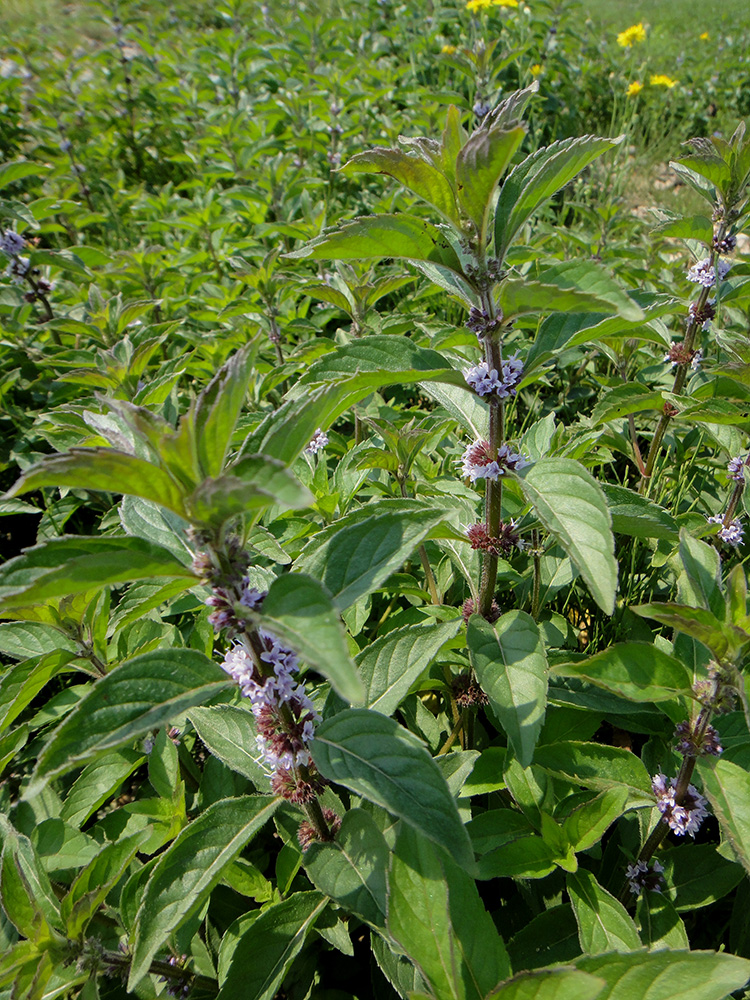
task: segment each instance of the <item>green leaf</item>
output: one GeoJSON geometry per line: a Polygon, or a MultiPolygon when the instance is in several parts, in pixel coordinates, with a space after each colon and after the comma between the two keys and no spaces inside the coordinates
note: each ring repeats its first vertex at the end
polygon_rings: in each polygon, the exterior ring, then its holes
{"type": "Polygon", "coordinates": [[[362,704],[364,697],[364,686],[350,657],[343,625],[330,597],[318,581],[302,573],[290,573],[274,579],[262,606],[262,612],[258,619],[261,624],[290,645],[307,664],[328,679],[337,693],[349,703],[362,704]]]}
{"type": "Polygon", "coordinates": [[[184,490],[167,472],[155,465],[135,456],[114,449],[98,448],[74,448],[68,453],[52,456],[30,466],[7,494],[8,498],[42,487],[65,487],[131,494],[159,504],[185,517],[184,490]]]}
{"type": "Polygon", "coordinates": [[[547,689],[547,663],[543,645],[536,622],[523,611],[509,611],[492,625],[477,614],[471,616],[467,631],[467,643],[471,662],[480,685],[489,698],[491,707],[505,730],[521,767],[527,767],[532,761],[536,744],[545,717],[547,689]]]}
{"type": "Polygon", "coordinates": [[[580,945],[585,954],[599,954],[603,952],[636,950],[642,945],[634,923],[622,904],[599,885],[591,872],[580,869],[567,875],[567,888],[579,928],[580,945]]]}
{"type": "MultiPolygon", "coordinates": [[[[63,649],[38,657],[33,657],[6,669],[0,678],[0,731],[6,729],[24,710],[51,679],[61,673],[73,668],[68,666],[76,655],[63,649]]],[[[61,646],[65,642],[61,636],[61,646]]]]}
{"type": "Polygon", "coordinates": [[[699,771],[703,784],[704,791],[719,822],[724,838],[729,841],[738,860],[750,875],[750,773],[728,760],[714,759],[710,761],[699,758],[699,771]]]}
{"type": "Polygon", "coordinates": [[[227,452],[246,396],[250,372],[251,355],[249,346],[235,353],[219,371],[200,394],[195,405],[194,431],[199,465],[205,476],[218,476],[223,467],[227,452]]]}
{"type": "Polygon", "coordinates": [[[614,540],[608,506],[600,487],[587,470],[574,460],[562,458],[546,458],[534,463],[517,475],[527,501],[531,503],[545,527],[561,545],[582,576],[599,607],[607,614],[613,614],[618,570],[614,554],[614,540]]]}
{"type": "Polygon", "coordinates": [[[218,1000],[269,1000],[274,997],[317,919],[328,905],[328,899],[316,891],[295,894],[261,912],[236,944],[227,973],[218,995],[218,1000]]]}
{"type": "Polygon", "coordinates": [[[732,891],[743,878],[743,868],[741,864],[722,857],[714,844],[685,844],[660,852],[659,860],[664,866],[665,893],[679,911],[695,910],[714,903],[732,891]]]}
{"type": "Polygon", "coordinates": [[[633,642],[616,644],[590,657],[574,662],[556,664],[552,668],[553,673],[560,676],[577,677],[629,700],[648,703],[670,700],[676,696],[692,696],[692,675],[682,662],[650,643],[633,642]]]}
{"type": "Polygon", "coordinates": [[[30,177],[39,177],[49,172],[50,166],[42,163],[23,160],[17,160],[4,163],[0,166],[0,189],[25,178],[30,177]]]}
{"type": "Polygon", "coordinates": [[[513,967],[520,969],[537,969],[557,963],[568,962],[581,954],[578,938],[578,927],[570,903],[555,906],[543,911],[520,929],[508,943],[508,949],[513,967]]]}
{"type": "Polygon", "coordinates": [[[596,158],[616,146],[623,138],[609,139],[585,136],[578,138],[564,140],[538,150],[516,166],[502,185],[495,213],[495,254],[502,259],[516,234],[539,206],[570,181],[596,158]]]}
{"type": "Polygon", "coordinates": [[[59,912],[59,902],[29,838],[15,830],[6,816],[0,812],[0,831],[3,846],[0,879],[0,901],[5,912],[9,918],[25,936],[35,938],[43,929],[38,926],[37,914],[45,924],[62,931],[64,925],[59,912]],[[17,916],[24,923],[24,927],[19,926],[16,922],[17,916]],[[29,919],[28,930],[24,928],[29,919]]]}
{"type": "Polygon", "coordinates": [[[137,537],[89,536],[63,536],[26,550],[23,554],[7,561],[0,570],[0,607],[7,609],[38,603],[53,598],[88,592],[99,587],[150,578],[178,577],[195,582],[195,574],[165,549],[137,537]]]}
{"type": "Polygon", "coordinates": [[[642,761],[630,751],[621,748],[575,741],[560,741],[552,745],[536,747],[535,764],[554,775],[558,775],[582,786],[605,792],[614,785],[624,786],[629,791],[629,806],[634,807],[641,805],[653,805],[653,794],[649,775],[642,761]]]}
{"type": "Polygon", "coordinates": [[[417,737],[386,716],[366,709],[350,709],[342,712],[318,725],[311,749],[313,759],[323,776],[354,791],[412,825],[426,837],[443,847],[461,864],[470,869],[473,865],[473,853],[468,835],[459,815],[456,803],[439,768],[417,737]]]}
{"type": "Polygon", "coordinates": [[[450,621],[436,624],[410,625],[391,631],[365,648],[356,658],[357,668],[365,688],[365,707],[391,716],[412,686],[427,668],[445,643],[456,636],[461,626],[461,618],[450,621]]]}
{"type": "Polygon", "coordinates": [[[477,227],[481,245],[485,244],[488,219],[496,187],[527,131],[521,126],[507,130],[497,126],[486,128],[480,127],[474,131],[458,154],[456,161],[456,181],[460,203],[464,211],[477,227]]]}
{"type": "Polygon", "coordinates": [[[641,939],[644,945],[652,950],[665,948],[689,950],[690,945],[685,926],[670,900],[662,892],[644,891],[637,901],[636,918],[641,939]]]}
{"type": "Polygon", "coordinates": [[[348,174],[361,173],[379,173],[389,175],[430,204],[449,222],[458,223],[458,214],[452,188],[445,176],[433,165],[421,157],[397,148],[376,148],[356,154],[342,167],[340,172],[348,174]]]}
{"type": "Polygon", "coordinates": [[[669,602],[655,604],[634,605],[629,609],[643,617],[651,618],[675,629],[701,642],[712,652],[716,659],[721,660],[728,654],[734,659],[750,640],[750,635],[739,627],[720,621],[709,611],[703,608],[696,608],[669,602]]]}
{"type": "Polygon", "coordinates": [[[460,1000],[481,1000],[510,974],[510,965],[504,945],[480,898],[473,879],[413,830],[402,826],[397,839],[389,872],[388,929],[390,934],[415,964],[430,985],[435,997],[460,1000]]]}
{"type": "Polygon", "coordinates": [[[484,854],[478,862],[478,878],[483,879],[491,879],[501,877],[524,878],[536,879],[545,877],[557,867],[557,851],[537,835],[531,834],[510,841],[484,854]]]}
{"type": "Polygon", "coordinates": [[[17,659],[22,660],[33,656],[36,663],[39,657],[45,657],[54,652],[61,651],[76,653],[78,648],[74,640],[57,627],[40,622],[11,622],[0,625],[0,652],[17,659]]]}
{"type": "Polygon", "coordinates": [[[637,298],[616,280],[605,267],[590,259],[575,258],[570,260],[556,262],[550,266],[544,266],[538,273],[539,281],[545,284],[552,284],[563,290],[573,290],[597,298],[602,304],[601,311],[610,314],[614,312],[622,320],[636,322],[644,320],[644,311],[637,298]]]}
{"type": "Polygon", "coordinates": [[[189,521],[218,528],[228,520],[242,515],[261,511],[276,504],[283,509],[293,509],[309,506],[313,501],[312,495],[280,461],[267,455],[246,455],[217,477],[204,480],[186,500],[189,521]]]}
{"type": "Polygon", "coordinates": [[[343,517],[316,535],[307,545],[295,563],[295,570],[320,580],[333,599],[334,604],[340,611],[350,607],[355,601],[376,589],[394,572],[398,570],[430,532],[446,516],[441,510],[422,508],[391,513],[377,513],[364,517],[358,512],[343,517]]]}
{"type": "MultiPolygon", "coordinates": [[[[498,304],[506,323],[519,316],[549,312],[554,310],[587,313],[617,312],[626,319],[636,319],[643,315],[638,305],[612,282],[602,280],[598,283],[592,279],[599,276],[587,275],[588,280],[582,280],[580,287],[564,287],[548,280],[554,276],[545,271],[541,277],[547,280],[531,281],[524,279],[508,279],[501,285],[498,296],[498,304]]],[[[603,278],[609,277],[603,271],[603,278]]]]}
{"type": "Polygon", "coordinates": [[[103,756],[86,767],[71,788],[63,804],[61,815],[62,820],[79,829],[101,805],[115,793],[124,780],[131,774],[145,761],[144,754],[126,747],[103,756]]]}
{"type": "Polygon", "coordinates": [[[627,790],[620,785],[602,792],[594,798],[573,809],[564,819],[562,823],[563,834],[576,852],[588,850],[600,841],[608,828],[624,811],[627,803],[628,795],[627,790]]]}
{"type": "Polygon", "coordinates": [[[97,855],[76,877],[61,904],[61,914],[65,922],[67,936],[73,940],[80,938],[112,887],[115,885],[150,835],[151,830],[141,830],[130,836],[122,837],[113,843],[105,845],[97,855]]]}
{"type": "Polygon", "coordinates": [[[185,828],[159,859],[148,880],[138,912],[128,986],[131,991],[147,973],[151,960],[167,938],[190,914],[195,912],[221,878],[223,871],[237,856],[254,835],[272,816],[282,800],[268,796],[245,796],[237,799],[224,799],[211,805],[185,828]]]}
{"type": "Polygon", "coordinates": [[[557,969],[541,969],[534,971],[520,973],[488,995],[487,1000],[543,1000],[595,1000],[604,988],[604,980],[576,969],[566,968],[557,969]]]}
{"type": "Polygon", "coordinates": [[[199,736],[213,755],[230,769],[247,778],[258,788],[264,790],[268,788],[268,778],[258,763],[258,750],[255,738],[256,733],[253,715],[249,710],[232,705],[216,705],[210,707],[194,708],[189,711],[189,717],[199,736]]]}
{"type": "Polygon", "coordinates": [[[678,533],[677,524],[669,512],[651,500],[624,487],[612,484],[600,484],[609,508],[614,533],[643,538],[663,538],[673,541],[677,539],[678,533]]]}
{"type": "Polygon", "coordinates": [[[314,885],[343,908],[376,928],[384,929],[386,914],[386,877],[389,861],[389,848],[382,833],[370,815],[362,809],[353,808],[346,812],[335,840],[330,843],[314,842],[304,854],[304,867],[314,885]]]}
{"type": "Polygon", "coordinates": [[[439,352],[420,347],[407,337],[385,336],[370,336],[336,348],[311,365],[290,392],[288,398],[296,398],[308,394],[307,386],[338,380],[356,375],[358,385],[368,385],[373,389],[393,384],[434,379],[465,386],[465,380],[461,372],[455,371],[439,352]],[[364,376],[370,376],[365,383],[364,376]]]}
{"type": "Polygon", "coordinates": [[[606,980],[606,987],[596,1000],[676,1000],[725,1000],[728,994],[743,987],[750,976],[750,962],[732,955],[709,952],[679,952],[668,950],[649,952],[642,950],[629,954],[613,954],[581,957],[573,963],[579,969],[606,980]]]}
{"type": "Polygon", "coordinates": [[[679,554],[684,570],[684,577],[679,578],[678,585],[679,598],[682,603],[700,606],[711,611],[714,615],[723,617],[725,609],[725,600],[721,588],[721,560],[716,548],[693,537],[683,528],[680,532],[679,554]]]}
{"type": "Polygon", "coordinates": [[[37,787],[83,762],[134,740],[227,689],[228,677],[220,667],[195,649],[157,649],[123,663],[97,682],[60,724],[40,752],[28,795],[37,787]]]}
{"type": "Polygon", "coordinates": [[[663,412],[664,404],[664,397],[660,391],[651,389],[647,386],[638,382],[626,382],[602,394],[591,412],[590,418],[593,427],[615,420],[618,420],[627,415],[647,411],[663,412]]]}
{"type": "Polygon", "coordinates": [[[462,276],[462,269],[458,256],[443,232],[437,227],[423,220],[404,214],[357,218],[342,224],[338,230],[320,236],[285,256],[294,259],[309,258],[321,260],[332,260],[378,258],[403,258],[434,263],[462,276]]]}

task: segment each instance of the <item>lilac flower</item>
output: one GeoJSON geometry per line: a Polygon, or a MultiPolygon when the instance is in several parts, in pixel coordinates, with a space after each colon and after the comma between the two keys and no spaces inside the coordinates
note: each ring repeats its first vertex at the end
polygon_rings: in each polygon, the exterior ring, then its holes
{"type": "Polygon", "coordinates": [[[703,307],[699,308],[698,302],[694,302],[690,303],[688,313],[688,319],[701,324],[701,328],[706,332],[710,327],[710,322],[715,318],[716,312],[715,306],[716,304],[716,298],[712,298],[707,300],[703,307]]]}
{"type": "Polygon", "coordinates": [[[677,806],[675,799],[676,777],[669,781],[664,774],[659,773],[651,779],[652,788],[657,800],[655,804],[666,820],[670,828],[676,835],[681,836],[687,833],[694,838],[703,820],[708,814],[706,807],[706,800],[692,784],[689,785],[682,804],[677,806]]]}
{"type": "Polygon", "coordinates": [[[462,456],[462,476],[475,482],[479,479],[487,479],[495,481],[505,473],[506,469],[519,470],[530,464],[520,453],[514,452],[508,444],[502,444],[493,457],[489,443],[483,440],[479,440],[467,447],[462,456]]]}
{"type": "Polygon", "coordinates": [[[501,363],[502,374],[500,375],[497,369],[490,370],[487,362],[483,361],[463,373],[468,384],[481,396],[494,394],[501,399],[505,399],[515,395],[523,374],[523,363],[516,354],[501,363]]]}
{"type": "Polygon", "coordinates": [[[12,283],[17,284],[21,284],[28,273],[30,269],[30,262],[28,258],[19,256],[11,257],[11,261],[6,270],[5,275],[11,278],[12,283]]]}
{"type": "Polygon", "coordinates": [[[650,867],[646,861],[637,861],[634,865],[629,865],[626,871],[626,876],[631,891],[634,895],[638,895],[645,889],[661,893],[663,882],[662,875],[664,868],[658,861],[654,861],[650,867]]]}
{"type": "Polygon", "coordinates": [[[691,350],[685,347],[684,343],[672,342],[669,351],[665,353],[663,359],[665,363],[669,363],[672,368],[678,365],[685,365],[689,364],[694,371],[698,370],[703,357],[702,349],[695,350],[691,350]]]}
{"type": "Polygon", "coordinates": [[[674,735],[677,740],[675,749],[684,756],[696,757],[701,756],[720,756],[723,752],[719,735],[713,726],[708,725],[700,738],[697,738],[693,725],[686,721],[681,723],[676,727],[674,735]]]}
{"type": "Polygon", "coordinates": [[[731,459],[727,467],[727,472],[730,479],[739,482],[745,482],[744,468],[748,461],[741,456],[738,456],[731,459]]]}
{"type": "Polygon", "coordinates": [[[739,518],[734,519],[729,525],[724,525],[724,517],[721,515],[715,515],[707,518],[708,523],[722,525],[718,533],[718,537],[724,542],[732,547],[736,548],[743,542],[743,529],[741,521],[739,518]]]}
{"type": "Polygon", "coordinates": [[[731,253],[735,250],[737,243],[736,235],[727,235],[720,241],[715,235],[712,241],[712,248],[718,253],[724,255],[731,253]]]}
{"type": "MultiPolygon", "coordinates": [[[[692,266],[689,270],[687,276],[688,280],[708,288],[712,287],[716,282],[717,276],[716,269],[711,263],[711,258],[705,258],[692,266]]],[[[718,260],[718,274],[719,280],[723,280],[731,267],[731,262],[718,260]]]]}
{"type": "Polygon", "coordinates": [[[8,228],[0,238],[0,249],[7,255],[13,257],[18,256],[26,244],[25,239],[19,234],[8,228]]]}
{"type": "Polygon", "coordinates": [[[313,437],[304,450],[306,454],[315,454],[322,449],[329,443],[329,439],[326,433],[319,428],[317,428],[313,437]]]}

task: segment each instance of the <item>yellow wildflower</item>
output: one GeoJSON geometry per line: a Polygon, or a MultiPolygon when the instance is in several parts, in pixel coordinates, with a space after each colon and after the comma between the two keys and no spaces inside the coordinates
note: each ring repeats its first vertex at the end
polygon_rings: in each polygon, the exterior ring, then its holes
{"type": "Polygon", "coordinates": [[[679,81],[671,79],[670,77],[664,74],[652,74],[649,81],[652,86],[663,86],[670,89],[677,85],[679,81]]]}
{"type": "Polygon", "coordinates": [[[699,39],[703,41],[707,41],[710,39],[710,35],[708,31],[704,31],[706,32],[701,33],[699,37],[699,39]]]}
{"type": "Polygon", "coordinates": [[[492,0],[467,0],[466,9],[475,12],[487,9],[491,6],[492,0]]]}
{"type": "Polygon", "coordinates": [[[535,78],[542,74],[543,70],[542,65],[537,63],[533,65],[530,69],[531,75],[535,78]]]}
{"type": "Polygon", "coordinates": [[[624,48],[630,48],[633,44],[645,41],[646,37],[646,32],[642,23],[638,23],[617,34],[617,44],[624,48]]]}
{"type": "Polygon", "coordinates": [[[442,46],[441,53],[446,54],[454,54],[457,50],[456,46],[448,44],[442,46]]]}
{"type": "Polygon", "coordinates": [[[501,7],[506,8],[511,8],[513,9],[518,8],[519,5],[518,0],[492,0],[492,5],[501,7]]]}
{"type": "Polygon", "coordinates": [[[629,85],[626,92],[627,97],[637,96],[643,88],[643,84],[637,81],[632,81],[629,85]]]}

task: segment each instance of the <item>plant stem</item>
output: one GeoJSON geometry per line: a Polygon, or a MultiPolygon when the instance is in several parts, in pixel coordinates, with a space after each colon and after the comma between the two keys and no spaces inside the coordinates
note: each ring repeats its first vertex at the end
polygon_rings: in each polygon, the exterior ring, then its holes
{"type": "MultiPolygon", "coordinates": [[[[479,602],[479,613],[486,618],[490,618],[496,585],[498,559],[497,555],[487,552],[483,554],[479,602]]],[[[497,480],[486,479],[485,506],[485,524],[488,535],[494,538],[499,534],[502,504],[502,482],[499,476],[497,480]]],[[[494,456],[503,442],[504,432],[504,413],[502,401],[494,395],[489,398],[489,453],[494,456]]],[[[496,332],[493,330],[484,337],[485,358],[489,370],[502,371],[502,359],[499,338],[496,332]]],[[[495,318],[494,301],[490,292],[486,291],[482,297],[484,309],[492,322],[495,318]]]]}
{"type": "MultiPolygon", "coordinates": [[[[149,973],[165,977],[170,980],[184,981],[189,980],[195,985],[215,993],[219,990],[216,980],[200,975],[194,975],[188,971],[176,965],[171,965],[168,961],[152,960],[149,967],[149,973]]],[[[131,956],[114,951],[101,951],[101,959],[102,965],[123,969],[129,969],[132,961],[131,956]]]]}
{"type": "Polygon", "coordinates": [[[534,620],[538,620],[540,609],[541,559],[540,561],[539,539],[539,533],[537,529],[532,529],[532,535],[533,557],[533,583],[532,606],[531,614],[534,620]]]}

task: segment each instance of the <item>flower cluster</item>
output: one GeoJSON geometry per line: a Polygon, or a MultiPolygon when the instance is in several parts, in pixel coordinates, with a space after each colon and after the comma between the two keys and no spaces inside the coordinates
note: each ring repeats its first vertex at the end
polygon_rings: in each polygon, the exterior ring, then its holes
{"type": "Polygon", "coordinates": [[[750,462],[750,454],[746,459],[741,456],[734,457],[730,460],[727,467],[727,473],[729,478],[737,482],[745,482],[745,476],[744,469],[750,462]]]}
{"type": "Polygon", "coordinates": [[[716,284],[717,278],[717,269],[719,281],[723,280],[731,267],[731,262],[719,260],[716,268],[711,262],[711,258],[705,258],[692,266],[687,273],[687,280],[701,285],[706,288],[711,288],[716,284]]]}
{"type": "Polygon", "coordinates": [[[501,522],[498,536],[491,536],[485,524],[479,523],[470,526],[467,530],[467,536],[471,544],[472,549],[483,551],[495,556],[508,555],[514,547],[521,551],[525,548],[525,543],[518,534],[515,521],[511,520],[508,524],[501,522]]]}
{"type": "Polygon", "coordinates": [[[298,668],[296,655],[284,646],[270,633],[260,630],[259,635],[264,648],[260,660],[272,668],[273,672],[270,676],[259,676],[252,657],[244,645],[238,644],[227,650],[222,667],[238,685],[243,695],[250,700],[257,727],[256,741],[263,765],[273,771],[272,786],[275,792],[297,803],[310,802],[319,792],[323,785],[314,770],[309,752],[309,744],[314,738],[315,724],[321,720],[302,684],[295,679],[298,668]],[[312,771],[311,781],[301,781],[294,769],[300,765],[312,771]]]}
{"type": "Polygon", "coordinates": [[[514,471],[522,469],[530,463],[519,453],[514,451],[508,444],[501,445],[493,455],[488,442],[483,440],[479,440],[467,447],[462,456],[462,476],[474,482],[480,479],[486,479],[495,481],[508,470],[514,471]]]}
{"type": "MultiPolygon", "coordinates": [[[[467,598],[462,606],[462,617],[465,624],[467,624],[472,614],[480,613],[478,602],[473,598],[467,598]]],[[[489,613],[485,616],[487,621],[493,623],[498,620],[501,614],[501,610],[496,600],[493,599],[489,613]]]]}
{"type": "Polygon", "coordinates": [[[664,870],[663,866],[655,860],[650,867],[646,861],[638,861],[626,869],[626,877],[628,881],[630,890],[635,895],[639,895],[644,890],[661,892],[663,884],[662,874],[664,870]]]}
{"type": "Polygon", "coordinates": [[[651,86],[661,86],[672,89],[680,82],[664,74],[651,74],[649,82],[651,86]]]}
{"type": "Polygon", "coordinates": [[[14,284],[21,284],[30,272],[30,262],[28,258],[21,256],[21,252],[26,245],[25,239],[19,234],[9,229],[4,231],[0,237],[0,250],[11,259],[5,272],[14,284]]]}
{"type": "Polygon", "coordinates": [[[465,371],[464,375],[467,382],[480,396],[493,395],[500,399],[505,399],[516,395],[517,388],[523,376],[523,363],[516,354],[501,363],[501,376],[497,369],[490,369],[486,361],[482,361],[477,365],[465,371]]]}
{"type": "Polygon", "coordinates": [[[326,433],[319,428],[317,428],[313,437],[305,448],[305,453],[313,455],[320,451],[329,443],[329,439],[326,433]]]}
{"type": "Polygon", "coordinates": [[[638,81],[632,81],[628,86],[626,92],[626,97],[633,97],[638,95],[643,89],[643,84],[638,81]]]}
{"type": "Polygon", "coordinates": [[[652,788],[655,795],[657,807],[673,832],[680,836],[687,834],[694,837],[704,819],[708,814],[706,807],[706,800],[692,784],[688,785],[682,804],[678,805],[675,800],[676,779],[667,779],[665,775],[659,773],[651,779],[652,788]]]}
{"type": "Polygon", "coordinates": [[[487,10],[493,7],[509,8],[514,9],[518,8],[518,0],[467,0],[466,9],[474,13],[483,10],[487,10]]]}
{"type": "Polygon", "coordinates": [[[724,518],[721,514],[707,517],[708,524],[717,524],[722,525],[717,535],[723,542],[735,548],[742,544],[743,538],[743,527],[740,519],[736,518],[727,525],[724,524],[724,518]]]}
{"type": "Polygon", "coordinates": [[[617,34],[617,43],[620,47],[629,48],[635,44],[645,41],[646,37],[646,32],[642,22],[634,25],[617,34]]]}
{"type": "Polygon", "coordinates": [[[472,674],[463,673],[454,678],[451,686],[454,697],[459,708],[468,708],[480,706],[485,706],[489,704],[489,700],[486,694],[478,684],[472,674]]]}
{"type": "Polygon", "coordinates": [[[686,721],[681,723],[676,727],[674,735],[677,740],[675,749],[685,757],[711,756],[720,756],[723,751],[718,733],[713,726],[708,725],[702,735],[698,736],[690,723],[686,721]]]}
{"type": "Polygon", "coordinates": [[[669,363],[673,368],[678,365],[686,365],[689,363],[694,372],[698,370],[703,357],[702,349],[692,350],[688,349],[681,343],[672,342],[669,350],[664,356],[664,362],[669,363]]]}
{"type": "Polygon", "coordinates": [[[466,324],[469,330],[475,333],[480,339],[498,328],[501,324],[501,320],[499,317],[491,318],[487,311],[474,306],[472,306],[470,310],[468,319],[466,324]]]}
{"type": "Polygon", "coordinates": [[[701,308],[698,302],[690,303],[688,313],[688,320],[700,324],[704,331],[709,329],[710,323],[715,317],[716,313],[716,297],[708,300],[701,308]]]}
{"type": "Polygon", "coordinates": [[[10,229],[5,231],[0,238],[0,250],[10,257],[17,257],[26,245],[25,239],[19,234],[10,229]]]}
{"type": "Polygon", "coordinates": [[[721,255],[726,255],[733,252],[736,248],[737,242],[736,236],[729,234],[720,240],[715,235],[712,241],[712,249],[717,253],[721,255]]]}

